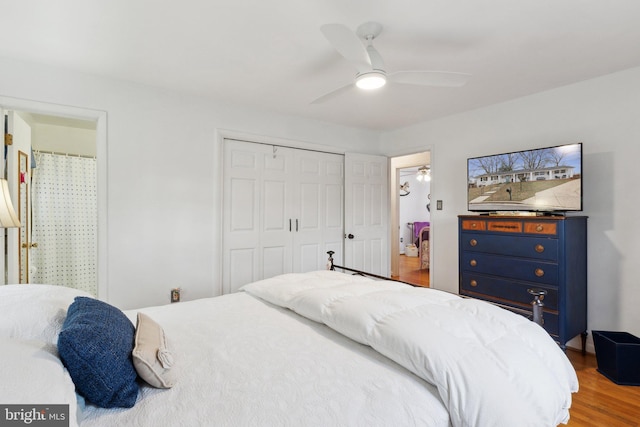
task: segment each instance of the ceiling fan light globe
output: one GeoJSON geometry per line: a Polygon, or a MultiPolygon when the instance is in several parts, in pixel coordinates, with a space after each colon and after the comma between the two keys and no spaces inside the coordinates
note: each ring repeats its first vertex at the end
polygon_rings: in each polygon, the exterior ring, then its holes
{"type": "Polygon", "coordinates": [[[356,79],[356,86],[361,89],[366,90],[374,90],[380,88],[386,84],[386,77],[384,73],[374,71],[374,72],[367,73],[359,75],[356,79]]]}

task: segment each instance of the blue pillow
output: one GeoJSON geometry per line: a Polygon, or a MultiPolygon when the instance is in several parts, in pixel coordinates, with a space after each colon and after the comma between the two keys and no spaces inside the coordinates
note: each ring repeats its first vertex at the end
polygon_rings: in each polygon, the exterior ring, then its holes
{"type": "Polygon", "coordinates": [[[129,408],[134,406],[138,393],[137,374],[133,365],[131,354],[134,346],[135,326],[119,309],[96,299],[85,297],[76,297],[67,312],[67,316],[58,338],[58,352],[63,363],[69,372],[78,392],[95,405],[106,408],[121,407],[129,408]]]}

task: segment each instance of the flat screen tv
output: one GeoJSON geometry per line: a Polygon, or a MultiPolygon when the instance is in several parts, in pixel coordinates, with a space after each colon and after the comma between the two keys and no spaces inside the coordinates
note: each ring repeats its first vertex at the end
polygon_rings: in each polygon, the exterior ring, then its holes
{"type": "Polygon", "coordinates": [[[582,210],[582,142],[564,145],[477,157],[468,159],[468,210],[475,212],[498,212],[523,211],[549,213],[561,213],[582,210]]]}

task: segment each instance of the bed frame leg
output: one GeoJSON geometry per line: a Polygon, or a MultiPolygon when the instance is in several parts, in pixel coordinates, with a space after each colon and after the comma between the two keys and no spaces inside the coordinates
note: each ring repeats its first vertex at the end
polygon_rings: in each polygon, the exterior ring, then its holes
{"type": "Polygon", "coordinates": [[[542,301],[547,293],[547,291],[538,289],[529,289],[527,290],[535,299],[531,302],[533,311],[533,321],[542,327],[544,325],[543,310],[544,303],[542,301]]]}

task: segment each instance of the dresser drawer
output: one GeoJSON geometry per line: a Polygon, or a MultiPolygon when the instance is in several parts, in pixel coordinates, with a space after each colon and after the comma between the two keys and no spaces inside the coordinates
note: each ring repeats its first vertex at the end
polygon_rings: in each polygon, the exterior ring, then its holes
{"type": "Polygon", "coordinates": [[[492,231],[498,232],[513,233],[522,233],[523,229],[523,225],[522,221],[514,220],[516,221],[491,220],[487,222],[487,230],[492,231]]]}
{"type": "Polygon", "coordinates": [[[545,235],[553,235],[553,236],[557,235],[558,231],[556,222],[545,222],[539,221],[541,222],[524,222],[524,231],[525,233],[545,235]]]}
{"type": "Polygon", "coordinates": [[[484,220],[472,219],[466,219],[461,221],[461,228],[464,230],[486,230],[486,221],[484,220]]]}
{"type": "Polygon", "coordinates": [[[502,277],[538,283],[543,283],[557,286],[559,274],[558,264],[544,261],[522,259],[518,258],[511,258],[499,255],[494,255],[477,252],[467,251],[462,252],[460,270],[465,271],[502,277]]]}
{"type": "Polygon", "coordinates": [[[462,274],[461,281],[461,288],[465,295],[474,296],[482,295],[485,298],[500,303],[517,303],[525,307],[530,310],[533,296],[527,292],[529,288],[541,289],[547,291],[547,295],[545,295],[543,301],[546,309],[557,310],[558,306],[558,293],[557,288],[531,283],[527,283],[473,273],[464,271],[462,274]]]}
{"type": "Polygon", "coordinates": [[[541,237],[517,236],[495,235],[479,233],[463,232],[461,238],[462,250],[496,254],[510,256],[530,258],[546,260],[557,262],[558,258],[558,240],[541,237]]]}

